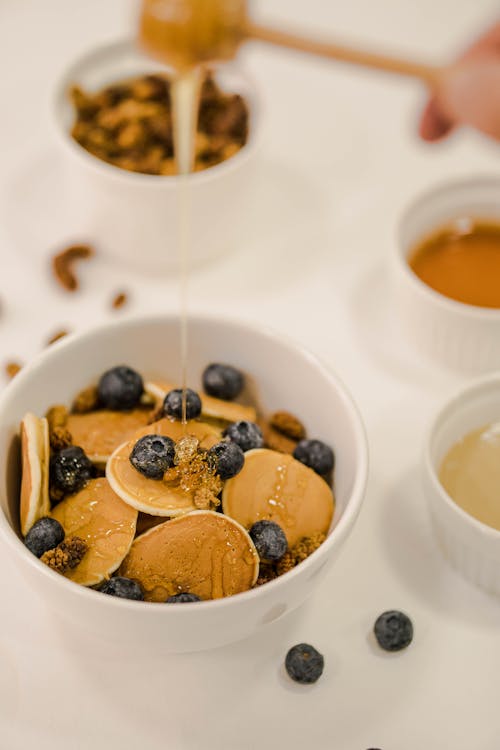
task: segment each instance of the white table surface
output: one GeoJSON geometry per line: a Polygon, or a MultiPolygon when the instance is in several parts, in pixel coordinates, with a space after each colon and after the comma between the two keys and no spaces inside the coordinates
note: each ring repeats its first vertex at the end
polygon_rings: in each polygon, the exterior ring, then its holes
{"type": "MultiPolygon", "coordinates": [[[[331,364],[348,386],[362,411],[370,441],[371,469],[364,507],[354,531],[326,581],[305,606],[253,639],[205,654],[160,657],[125,653],[62,626],[23,582],[5,551],[0,549],[1,612],[0,645],[0,748],[55,750],[166,748],[367,750],[497,750],[500,746],[500,602],[472,588],[454,573],[435,545],[419,480],[419,459],[425,429],[438,406],[463,380],[421,360],[392,326],[394,314],[387,291],[387,269],[400,210],[419,191],[449,177],[500,171],[500,147],[472,133],[461,133],[445,144],[432,147],[417,141],[416,118],[424,97],[419,85],[264,49],[248,49],[243,56],[261,88],[267,106],[263,152],[265,179],[255,232],[233,256],[196,274],[191,284],[191,309],[218,311],[269,324],[293,336],[331,364]],[[376,615],[388,608],[401,608],[412,616],[416,634],[411,648],[395,657],[376,651],[368,637],[376,615]],[[287,681],[280,670],[287,648],[299,641],[311,641],[326,657],[326,672],[316,685],[306,690],[287,681]]],[[[58,158],[50,134],[49,97],[56,76],[67,62],[96,42],[113,39],[130,29],[134,3],[121,0],[0,0],[0,300],[1,359],[29,361],[61,326],[76,331],[114,316],[178,309],[176,278],[146,279],[96,259],[82,268],[83,290],[73,297],[57,289],[48,270],[48,256],[72,236],[58,158]],[[109,310],[110,297],[121,287],[131,292],[131,305],[122,311],[109,310]]],[[[315,30],[439,60],[455,52],[494,16],[496,0],[353,0],[349,2],[261,0],[261,18],[291,20],[315,30]]]]}

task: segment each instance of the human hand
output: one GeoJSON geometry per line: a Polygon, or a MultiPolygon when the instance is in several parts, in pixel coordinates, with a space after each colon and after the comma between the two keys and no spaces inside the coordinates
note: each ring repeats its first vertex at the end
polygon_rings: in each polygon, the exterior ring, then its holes
{"type": "Polygon", "coordinates": [[[421,117],[419,128],[420,136],[427,141],[438,141],[450,133],[456,126],[468,125],[500,141],[500,21],[477,40],[456,63],[445,69],[421,117]]]}

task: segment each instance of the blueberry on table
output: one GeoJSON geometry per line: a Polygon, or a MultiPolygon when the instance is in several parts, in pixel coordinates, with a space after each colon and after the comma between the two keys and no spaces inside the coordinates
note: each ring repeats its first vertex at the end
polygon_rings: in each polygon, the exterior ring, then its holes
{"type": "Polygon", "coordinates": [[[50,482],[58,489],[68,494],[73,494],[80,490],[94,474],[94,469],[93,464],[81,448],[77,446],[70,446],[61,450],[51,457],[50,464],[50,482]]]}
{"type": "Polygon", "coordinates": [[[126,577],[116,576],[107,581],[100,587],[99,591],[108,595],[123,598],[140,601],[144,601],[144,595],[141,586],[135,581],[126,577]]]}
{"type": "Polygon", "coordinates": [[[232,400],[238,396],[242,390],[244,385],[244,376],[240,371],[231,366],[217,363],[214,363],[207,366],[202,375],[203,388],[207,394],[225,400],[232,400]]]}
{"type": "Polygon", "coordinates": [[[63,527],[57,520],[49,517],[42,517],[33,525],[26,535],[24,541],[26,546],[37,558],[41,558],[44,553],[58,546],[64,540],[65,534],[63,527]]]}
{"type": "MultiPolygon", "coordinates": [[[[163,410],[166,416],[170,416],[177,420],[182,420],[183,416],[183,389],[173,389],[165,397],[163,405],[163,410]]],[[[186,419],[189,420],[195,419],[200,416],[202,408],[201,400],[199,396],[194,390],[187,388],[185,392],[186,394],[186,419]]]]}
{"type": "Polygon", "coordinates": [[[413,638],[413,626],[411,621],[407,615],[402,612],[395,610],[383,612],[377,619],[374,626],[374,633],[377,641],[382,649],[393,652],[401,650],[407,647],[411,642],[413,638]]]}
{"type": "Polygon", "coordinates": [[[280,560],[288,549],[288,544],[285,534],[280,526],[275,522],[268,520],[259,520],[253,524],[249,531],[249,534],[256,548],[260,558],[263,560],[272,562],[280,560]]]}
{"type": "Polygon", "coordinates": [[[132,409],[138,405],[144,390],[143,380],[139,373],[127,366],[117,366],[103,373],[98,384],[98,393],[99,403],[104,407],[113,410],[128,410],[132,409]]]}
{"type": "Polygon", "coordinates": [[[310,684],[316,682],[322,674],[324,667],[324,657],[312,646],[308,644],[303,643],[293,646],[288,652],[285,661],[285,667],[288,674],[293,680],[302,684],[310,684]]]}
{"type": "Polygon", "coordinates": [[[334,454],[330,447],[320,440],[308,439],[304,439],[299,442],[293,452],[293,457],[315,471],[320,475],[328,474],[334,468],[334,454]]]}
{"type": "Polygon", "coordinates": [[[216,474],[223,480],[227,480],[237,475],[243,467],[245,459],[244,454],[240,447],[236,443],[230,442],[220,442],[213,446],[208,453],[215,460],[216,474]]]}
{"type": "Polygon", "coordinates": [[[167,598],[166,603],[185,603],[198,602],[202,600],[195,594],[186,592],[184,592],[171,596],[167,598]]]}
{"type": "Polygon", "coordinates": [[[239,421],[228,426],[222,434],[236,444],[245,452],[254,449],[262,448],[264,444],[264,440],[262,432],[259,426],[253,422],[247,421],[239,421]]]}
{"type": "Polygon", "coordinates": [[[163,478],[164,473],[174,465],[175,449],[175,444],[173,440],[166,436],[152,434],[141,437],[135,444],[129,457],[131,463],[135,469],[148,478],[159,480],[163,478]]]}

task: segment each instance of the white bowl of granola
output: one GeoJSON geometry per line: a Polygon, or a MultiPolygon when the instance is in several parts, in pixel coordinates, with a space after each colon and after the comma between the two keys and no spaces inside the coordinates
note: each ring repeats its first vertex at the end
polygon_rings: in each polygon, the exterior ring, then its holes
{"type": "MultiPolygon", "coordinates": [[[[92,49],[66,68],[57,84],[53,104],[53,117],[56,140],[64,160],[67,189],[76,224],[105,255],[144,272],[155,272],[179,267],[178,243],[181,177],[176,176],[172,148],[171,114],[158,91],[159,79],[168,75],[168,69],[141,54],[132,40],[122,40],[92,49]],[[76,86],[81,116],[77,114],[69,92],[76,86]]],[[[187,178],[190,219],[190,262],[197,264],[236,249],[246,235],[251,219],[251,196],[261,120],[257,94],[250,77],[234,65],[213,72],[217,95],[245,109],[245,133],[233,138],[224,132],[226,110],[213,126],[224,131],[221,136],[197,131],[195,172],[187,178]]]]}
{"type": "MultiPolygon", "coordinates": [[[[245,453],[242,472],[225,483],[223,512],[185,508],[181,514],[152,510],[163,514],[150,531],[135,530],[137,512],[127,499],[125,520],[130,538],[120,540],[121,567],[107,565],[105,579],[114,581],[117,573],[145,584],[146,602],[102,594],[102,578],[87,578],[84,585],[70,579],[77,567],[63,574],[37,558],[23,542],[19,508],[21,476],[19,426],[28,411],[40,419],[53,404],[71,404],[76,393],[98,379],[108,369],[125,363],[161,390],[164,379],[174,382],[180,377],[179,321],[176,317],[160,316],[112,323],[60,342],[41,354],[10,383],[0,399],[0,533],[20,573],[57,615],[115,642],[148,644],[152,649],[179,652],[206,649],[223,645],[250,635],[300,605],[321,582],[353,528],[363,500],[368,469],[366,437],[360,415],[342,383],[307,351],[277,334],[242,323],[208,317],[195,317],[189,321],[190,353],[187,382],[201,394],[200,377],[208,363],[229,363],[245,375],[254,406],[227,402],[236,415],[223,413],[222,421],[250,415],[256,404],[263,426],[270,413],[281,409],[300,418],[308,436],[331,446],[335,455],[333,478],[334,512],[323,542],[307,556],[292,557],[302,547],[289,544],[289,565],[279,571],[260,561],[260,585],[255,585],[253,574],[235,588],[217,554],[210,556],[208,575],[219,579],[220,588],[207,589],[205,579],[190,588],[204,600],[179,604],[165,603],[165,595],[173,593],[156,585],[150,587],[137,569],[138,557],[125,549],[136,534],[131,550],[163,529],[183,530],[187,519],[218,525],[227,520],[238,539],[248,539],[248,522],[237,508],[237,493],[226,493],[228,485],[238,479],[260,455],[284,459],[272,465],[279,480],[292,481],[287,467],[309,472],[307,482],[322,483],[318,493],[333,493],[325,480],[291,456],[269,448],[245,453]],[[269,580],[263,583],[264,568],[269,580]]],[[[92,508],[104,498],[99,495],[106,480],[101,476],[40,513],[61,520],[67,535],[71,504],[92,486],[97,491],[89,504],[92,508]]],[[[203,413],[196,425],[209,422],[208,431],[220,429],[220,400],[202,396],[203,413]]],[[[288,516],[296,518],[292,497],[281,495],[279,489],[267,501],[281,500],[285,528],[288,516]]],[[[156,425],[166,422],[180,430],[179,423],[162,419],[145,428],[144,432],[161,432],[156,425]]],[[[246,565],[256,565],[252,543],[244,550],[246,565]]],[[[300,508],[300,524],[310,524],[309,514],[300,508]]],[[[201,560],[209,540],[196,542],[201,560]]],[[[104,543],[97,556],[100,560],[110,552],[104,543]]],[[[286,442],[277,446],[281,451],[292,450],[286,442]]],[[[112,531],[101,530],[100,538],[107,539],[112,531]]],[[[123,520],[114,515],[110,528],[123,520]]],[[[78,420],[66,425],[76,431],[78,420]]],[[[316,503],[316,490],[307,502],[316,503]]],[[[107,458],[92,457],[97,463],[107,458]]],[[[52,447],[52,455],[61,455],[52,447]]]]}

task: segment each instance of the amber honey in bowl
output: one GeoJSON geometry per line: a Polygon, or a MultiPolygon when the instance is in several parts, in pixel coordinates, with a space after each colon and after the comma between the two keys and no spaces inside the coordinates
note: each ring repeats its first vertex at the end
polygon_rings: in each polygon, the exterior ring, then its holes
{"type": "Polygon", "coordinates": [[[440,227],[417,243],[410,252],[408,258],[409,265],[414,272],[423,282],[436,291],[447,297],[463,303],[480,307],[500,309],[500,222],[472,218],[465,216],[440,227]]]}

